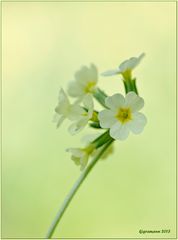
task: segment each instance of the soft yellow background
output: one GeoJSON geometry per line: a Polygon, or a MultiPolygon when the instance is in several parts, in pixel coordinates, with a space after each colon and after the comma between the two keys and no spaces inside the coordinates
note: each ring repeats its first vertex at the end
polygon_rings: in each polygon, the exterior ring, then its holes
{"type": "MultiPolygon", "coordinates": [[[[150,237],[170,238],[175,236],[175,145],[175,45],[175,3],[131,3],[113,2],[83,3],[79,2],[67,3],[62,2],[30,3],[9,2],[3,4],[3,156],[2,209],[3,237],[19,237],[23,238],[32,237],[44,237],[50,224],[65,196],[81,172],[73,163],[65,151],[67,147],[83,146],[79,138],[91,131],[86,130],[72,138],[67,131],[68,122],[64,123],[58,131],[52,122],[52,118],[60,86],[66,87],[68,81],[73,79],[73,74],[81,65],[93,62],[98,66],[99,72],[115,67],[124,60],[132,56],[138,56],[143,50],[147,56],[134,72],[138,79],[138,88],[146,103],[144,111],[148,119],[148,123],[143,134],[138,136],[130,135],[127,141],[115,143],[115,152],[108,160],[98,163],[79,191],[68,209],[55,233],[56,237],[150,237]],[[171,229],[171,234],[153,234],[139,235],[139,229],[146,230],[152,230],[171,229]]],[[[118,77],[105,78],[100,76],[99,85],[109,94],[123,91],[123,86],[118,77]]]]}

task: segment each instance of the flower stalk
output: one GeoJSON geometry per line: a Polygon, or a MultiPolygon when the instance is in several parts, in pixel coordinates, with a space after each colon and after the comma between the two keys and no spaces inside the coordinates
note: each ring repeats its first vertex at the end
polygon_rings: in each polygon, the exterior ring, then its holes
{"type": "Polygon", "coordinates": [[[104,92],[105,91],[100,90],[102,89],[96,88],[95,92],[93,94],[94,98],[105,108],[107,108],[106,103],[105,105],[105,100],[107,96],[104,92]]]}
{"type": "MultiPolygon", "coordinates": [[[[51,225],[46,236],[47,240],[48,239],[52,238],[53,235],[55,230],[63,215],[70,203],[73,198],[81,185],[90,172],[97,162],[108,148],[112,143],[115,140],[111,138],[110,139],[110,140],[104,144],[104,145],[99,152],[96,157],[95,156],[91,162],[81,174],[79,178],[75,183],[71,189],[69,193],[66,197],[61,207],[51,225]]],[[[98,142],[99,143],[101,144],[102,140],[101,138],[98,142]]],[[[99,148],[99,144],[98,145],[99,148]]],[[[105,136],[106,138],[106,135],[105,136]]]]}
{"type": "Polygon", "coordinates": [[[111,96],[107,96],[107,94],[97,86],[98,82],[98,72],[97,67],[92,63],[90,67],[84,66],[74,74],[74,81],[70,82],[68,89],[68,96],[62,88],[59,92],[58,103],[55,109],[56,112],[54,121],[56,122],[58,128],[66,118],[67,119],[72,122],[69,127],[68,130],[71,135],[74,135],[78,133],[86,127],[89,126],[99,131],[105,129],[105,132],[100,134],[89,140],[86,146],[74,148],[70,147],[65,150],[71,154],[71,160],[78,166],[82,172],[80,176],[71,189],[61,206],[47,233],[46,238],[52,238],[53,235],[56,228],[74,196],[89,173],[98,161],[106,158],[113,153],[113,141],[116,140],[123,141],[129,136],[130,132],[134,134],[140,134],[143,130],[147,122],[147,119],[144,114],[140,112],[144,105],[144,99],[138,96],[138,92],[136,84],[136,78],[133,78],[132,73],[133,69],[140,63],[145,54],[143,53],[136,57],[132,57],[124,61],[115,69],[113,69],[105,72],[101,75],[106,76],[121,75],[124,84],[125,92],[125,96],[119,93],[116,93],[111,96]],[[99,102],[104,109],[99,111],[95,111],[93,98],[99,102]],[[72,104],[70,100],[69,96],[76,99],[72,104]]]}

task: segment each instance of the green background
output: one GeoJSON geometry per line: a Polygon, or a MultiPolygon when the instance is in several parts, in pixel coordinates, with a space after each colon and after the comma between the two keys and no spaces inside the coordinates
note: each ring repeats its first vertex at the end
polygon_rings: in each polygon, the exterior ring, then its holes
{"type": "MultiPolygon", "coordinates": [[[[79,135],[71,137],[67,131],[68,124],[67,120],[57,131],[52,121],[54,109],[57,103],[58,92],[61,86],[66,87],[69,80],[73,80],[73,73],[83,65],[88,65],[91,61],[98,66],[99,72],[114,68],[122,61],[132,56],[137,56],[142,52],[146,52],[146,57],[134,72],[138,80],[138,88],[146,103],[143,111],[148,119],[148,123],[143,134],[136,136],[130,135],[126,142],[115,142],[115,153],[105,161],[99,162],[84,183],[68,209],[55,233],[55,237],[141,237],[158,237],[162,238],[175,237],[175,188],[176,172],[175,149],[176,145],[175,138],[175,100],[176,92],[175,73],[176,69],[175,62],[176,47],[175,36],[175,26],[176,12],[175,3],[158,3],[88,2],[73,2],[68,3],[58,2],[37,3],[32,2],[20,3],[5,2],[3,6],[3,144],[2,181],[2,236],[14,238],[44,237],[48,228],[60,205],[74,182],[80,174],[79,170],[70,159],[69,154],[65,152],[65,148],[82,146],[80,138],[91,131],[87,128],[79,135]],[[154,230],[171,229],[170,234],[139,234],[139,229],[146,230],[154,230]]],[[[110,95],[119,92],[123,92],[123,84],[117,76],[108,78],[100,77],[98,85],[110,95]]]]}

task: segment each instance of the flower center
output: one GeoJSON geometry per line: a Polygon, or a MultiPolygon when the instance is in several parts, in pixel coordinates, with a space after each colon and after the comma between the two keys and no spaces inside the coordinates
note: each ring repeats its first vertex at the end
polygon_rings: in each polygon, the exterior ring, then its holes
{"type": "Polygon", "coordinates": [[[115,117],[122,123],[124,124],[125,123],[131,120],[132,119],[131,112],[130,108],[120,108],[118,112],[115,117]]]}
{"type": "Polygon", "coordinates": [[[93,92],[93,90],[96,84],[96,82],[88,82],[86,86],[85,87],[84,91],[86,92],[84,93],[89,93],[93,92]]]}

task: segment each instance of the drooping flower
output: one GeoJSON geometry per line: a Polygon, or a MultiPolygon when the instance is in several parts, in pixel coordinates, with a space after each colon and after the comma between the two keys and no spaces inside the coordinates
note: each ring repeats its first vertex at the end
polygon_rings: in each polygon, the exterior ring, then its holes
{"type": "Polygon", "coordinates": [[[128,136],[130,131],[134,133],[134,134],[138,134],[142,132],[147,121],[145,115],[137,111],[139,111],[144,106],[144,102],[143,98],[139,97],[135,92],[130,92],[126,95],[125,99],[121,94],[115,94],[111,97],[107,97],[105,103],[106,105],[109,109],[100,112],[98,117],[102,128],[109,128],[110,130],[110,136],[115,139],[121,140],[125,140],[128,136]]]}
{"type": "Polygon", "coordinates": [[[80,170],[83,170],[86,166],[88,162],[89,158],[95,147],[93,146],[95,145],[90,144],[88,147],[84,148],[69,148],[65,151],[72,153],[71,158],[75,163],[75,164],[80,166],[80,170]]]}
{"type": "Polygon", "coordinates": [[[68,87],[68,94],[72,97],[78,98],[78,100],[81,100],[85,95],[89,93],[91,94],[95,91],[97,82],[98,82],[98,72],[96,66],[93,64],[91,64],[90,67],[84,66],[78,71],[74,74],[75,80],[70,83],[68,87]]]}
{"type": "Polygon", "coordinates": [[[55,115],[54,121],[57,122],[57,128],[61,125],[64,120],[64,119],[68,119],[72,121],[76,121],[83,112],[83,108],[82,108],[77,104],[71,104],[66,94],[62,88],[61,88],[59,92],[58,100],[58,104],[55,109],[56,114],[55,115]]]}
{"type": "Polygon", "coordinates": [[[132,75],[131,74],[132,70],[137,66],[145,55],[145,53],[143,53],[138,56],[140,57],[131,57],[130,59],[126,60],[119,65],[120,66],[115,69],[111,70],[110,70],[103,73],[101,74],[104,76],[111,76],[119,74],[122,74],[124,78],[127,78],[132,75]]]}
{"type": "MultiPolygon", "coordinates": [[[[91,144],[94,140],[100,136],[101,136],[101,133],[97,134],[95,134],[85,135],[82,139],[82,141],[86,143],[87,144],[91,144]]],[[[110,155],[113,154],[114,150],[114,146],[115,145],[111,144],[101,157],[101,158],[99,159],[104,160],[110,155]]],[[[91,156],[92,155],[93,157],[97,155],[100,150],[100,148],[96,149],[92,152],[91,156]]]]}
{"type": "Polygon", "coordinates": [[[79,115],[75,122],[71,124],[71,126],[69,128],[69,132],[73,135],[79,132],[87,125],[89,120],[92,118],[94,110],[94,106],[92,98],[90,94],[88,94],[84,97],[83,102],[84,108],[82,108],[82,112],[79,115]]]}

